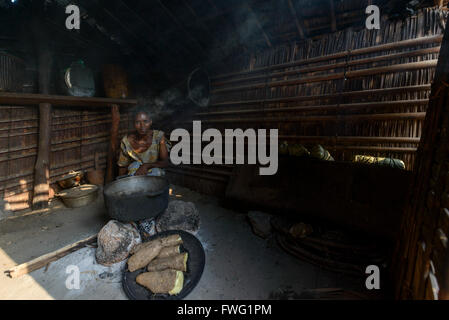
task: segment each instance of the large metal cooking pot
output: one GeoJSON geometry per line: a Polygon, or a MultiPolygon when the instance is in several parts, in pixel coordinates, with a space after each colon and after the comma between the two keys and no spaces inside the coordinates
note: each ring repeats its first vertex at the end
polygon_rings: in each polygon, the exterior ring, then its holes
{"type": "Polygon", "coordinates": [[[111,218],[124,222],[136,221],[157,216],[163,212],[168,207],[169,193],[169,184],[166,178],[162,177],[148,176],[131,176],[114,181],[104,187],[104,198],[107,211],[111,218]]]}

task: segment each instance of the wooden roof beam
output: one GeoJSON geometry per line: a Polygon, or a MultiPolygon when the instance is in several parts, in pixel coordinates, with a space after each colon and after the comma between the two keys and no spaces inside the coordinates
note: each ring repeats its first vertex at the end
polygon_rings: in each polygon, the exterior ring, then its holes
{"type": "MultiPolygon", "coordinates": [[[[215,0],[207,0],[211,7],[213,7],[216,12],[218,16],[220,16],[225,23],[227,22],[224,16],[223,17],[224,12],[221,11],[216,5],[214,1],[215,0]]],[[[232,21],[230,22],[233,28],[234,28],[234,35],[236,39],[239,39],[239,35],[235,30],[236,29],[238,28],[236,26],[232,21]]],[[[243,43],[242,45],[239,41],[241,47],[245,50],[246,53],[248,53],[248,49],[243,43]]]]}
{"type": "Polygon", "coordinates": [[[164,11],[178,26],[193,42],[197,44],[197,45],[200,49],[203,56],[207,57],[206,53],[205,53],[203,45],[185,29],[179,21],[167,7],[163,4],[161,0],[157,0],[157,1],[159,5],[164,11]]]}
{"type": "MultiPolygon", "coordinates": [[[[215,39],[215,37],[210,30],[200,18],[196,13],[194,9],[188,4],[186,0],[182,0],[182,1],[185,5],[196,18],[198,22],[202,27],[203,29],[209,33],[211,37],[215,39]]],[[[218,41],[219,45],[217,46],[222,49],[221,54],[220,54],[223,60],[224,60],[228,57],[225,53],[228,49],[222,46],[222,41],[218,41]]],[[[208,0],[212,7],[216,10],[217,14],[219,14],[219,10],[212,1],[213,0],[208,0]]],[[[242,46],[246,53],[248,51],[246,47],[242,46]]],[[[225,21],[224,17],[223,20],[225,21]]],[[[237,33],[236,36],[238,37],[237,33]]]]}
{"type": "Polygon", "coordinates": [[[16,93],[0,93],[0,105],[38,105],[42,103],[47,103],[53,106],[89,107],[111,107],[112,105],[133,106],[137,104],[137,100],[133,99],[116,99],[108,98],[86,97],[80,97],[56,95],[40,94],[16,93]]]}
{"type": "MultiPolygon", "coordinates": [[[[126,31],[136,39],[139,43],[141,42],[141,38],[138,36],[124,24],[112,13],[110,11],[103,7],[102,10],[114,20],[120,27],[126,31]]],[[[156,55],[156,53],[154,49],[150,47],[146,44],[144,44],[145,48],[150,50],[151,54],[156,55]]]]}
{"type": "Polygon", "coordinates": [[[336,32],[337,30],[336,16],[335,13],[334,0],[329,0],[330,9],[331,27],[332,32],[336,32]]]}
{"type": "MultiPolygon", "coordinates": [[[[126,4],[125,1],[121,0],[119,0],[120,4],[123,6],[130,12],[139,20],[141,24],[145,26],[146,30],[150,32],[153,31],[152,29],[144,19],[135,11],[126,4]]],[[[185,51],[189,53],[192,53],[192,50],[191,50],[185,46],[183,44],[179,43],[180,47],[185,51]]],[[[164,48],[167,49],[167,45],[166,41],[162,41],[158,43],[162,43],[164,48]]],[[[164,37],[161,38],[164,39],[164,37]]]]}
{"type": "Polygon", "coordinates": [[[291,0],[287,0],[289,7],[291,13],[295,20],[296,27],[299,35],[300,39],[305,39],[305,34],[304,30],[299,22],[297,13],[291,0]]]}
{"type": "Polygon", "coordinates": [[[267,34],[264,30],[256,14],[251,7],[249,3],[245,3],[245,6],[250,13],[254,16],[256,24],[259,29],[263,35],[268,46],[268,47],[272,48],[272,44],[267,34]]]}
{"type": "MultiPolygon", "coordinates": [[[[97,8],[103,12],[115,21],[120,27],[126,31],[131,35],[140,43],[141,39],[130,30],[116,17],[103,6],[98,6],[97,8]]],[[[140,59],[144,63],[146,67],[150,68],[154,65],[150,62],[146,56],[141,54],[140,52],[136,52],[136,48],[135,47],[131,47],[132,51],[133,51],[135,56],[140,59]]],[[[92,18],[93,18],[98,22],[102,20],[100,19],[99,19],[92,14],[92,8],[94,7],[90,7],[86,8],[86,4],[83,0],[78,0],[73,2],[76,4],[84,8],[92,18]]],[[[144,44],[146,50],[150,49],[151,54],[155,57],[155,53],[153,49],[144,44]]]]}

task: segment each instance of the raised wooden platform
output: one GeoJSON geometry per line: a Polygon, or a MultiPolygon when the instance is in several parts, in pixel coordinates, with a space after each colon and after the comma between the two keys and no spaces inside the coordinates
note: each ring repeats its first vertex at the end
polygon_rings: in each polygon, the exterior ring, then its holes
{"type": "Polygon", "coordinates": [[[54,106],[88,107],[111,107],[112,105],[129,106],[137,105],[137,100],[131,99],[114,99],[108,98],[86,97],[63,96],[57,95],[31,94],[25,93],[0,93],[0,105],[38,105],[41,103],[48,103],[54,106]]]}

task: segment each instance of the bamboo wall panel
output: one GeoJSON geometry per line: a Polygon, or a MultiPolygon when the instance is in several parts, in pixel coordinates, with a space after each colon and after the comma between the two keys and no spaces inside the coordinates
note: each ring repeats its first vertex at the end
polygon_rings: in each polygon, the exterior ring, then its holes
{"type": "MultiPolygon", "coordinates": [[[[98,108],[94,110],[85,108],[78,108],[74,110],[68,107],[54,107],[52,114],[52,132],[51,139],[50,172],[51,182],[55,183],[61,176],[72,170],[91,170],[95,167],[94,159],[96,151],[100,156],[100,168],[105,168],[110,134],[111,117],[109,108],[98,108]]],[[[14,211],[28,208],[33,186],[34,168],[37,152],[39,116],[37,107],[31,106],[0,106],[0,195],[9,204],[8,208],[14,211]]],[[[124,135],[133,127],[131,113],[122,109],[120,127],[120,138],[124,135]]]]}
{"type": "Polygon", "coordinates": [[[235,63],[242,69],[213,77],[211,107],[196,114],[205,127],[228,128],[279,128],[279,134],[290,143],[307,144],[311,137],[317,137],[314,142],[327,147],[336,160],[351,161],[356,153],[377,156],[387,156],[402,159],[409,171],[413,169],[416,148],[420,138],[432,81],[438,57],[447,12],[430,7],[404,20],[388,20],[383,22],[380,30],[356,30],[348,29],[325,36],[319,39],[277,47],[246,57],[235,63]],[[379,140],[337,140],[341,137],[377,137],[379,140]],[[387,141],[387,137],[404,139],[387,141]]]}

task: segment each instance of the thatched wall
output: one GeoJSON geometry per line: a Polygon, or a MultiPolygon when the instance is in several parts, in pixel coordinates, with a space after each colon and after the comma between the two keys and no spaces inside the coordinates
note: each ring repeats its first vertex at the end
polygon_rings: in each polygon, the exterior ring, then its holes
{"type": "MultiPolygon", "coordinates": [[[[404,161],[407,170],[412,170],[428,102],[428,98],[441,43],[447,11],[429,8],[402,20],[393,20],[383,17],[380,30],[356,30],[348,29],[313,40],[286,45],[240,57],[223,72],[212,77],[212,97],[210,106],[189,117],[178,117],[172,127],[183,127],[191,131],[192,120],[202,120],[202,130],[211,127],[220,129],[229,128],[279,128],[280,142],[286,141],[290,144],[302,144],[308,147],[318,143],[327,148],[337,161],[352,161],[355,154],[398,158],[404,161]]],[[[199,178],[201,182],[191,181],[187,184],[201,189],[202,182],[213,183],[216,188],[205,188],[209,190],[225,190],[231,168],[227,166],[209,167],[191,165],[189,169],[176,167],[174,179],[181,179],[181,174],[186,174],[199,178]]]]}
{"type": "MultiPolygon", "coordinates": [[[[6,202],[6,209],[19,210],[28,208],[31,200],[34,176],[34,167],[36,162],[39,125],[39,108],[32,106],[0,106],[0,195],[6,202]]],[[[95,166],[95,153],[98,153],[100,161],[100,168],[106,168],[106,160],[109,143],[111,117],[109,108],[96,109],[86,108],[75,111],[69,108],[55,107],[53,111],[52,124],[50,171],[51,182],[55,183],[60,177],[72,170],[92,170],[95,166]]],[[[122,114],[120,126],[120,136],[124,135],[131,126],[129,114],[125,112],[122,114]]]]}
{"type": "Polygon", "coordinates": [[[365,154],[398,158],[403,160],[410,171],[413,167],[414,156],[419,139],[427,105],[430,87],[434,74],[446,12],[433,9],[427,9],[403,21],[383,21],[380,30],[361,30],[355,32],[349,29],[326,36],[319,40],[296,43],[255,54],[242,65],[240,71],[216,76],[213,80],[213,105],[206,111],[198,114],[205,124],[216,127],[252,127],[279,128],[280,140],[307,145],[319,143],[328,148],[336,160],[351,161],[355,154],[365,154]]]}

